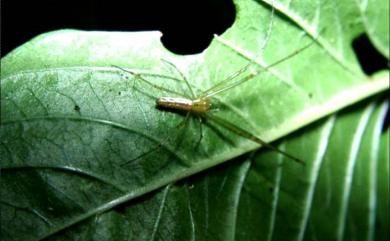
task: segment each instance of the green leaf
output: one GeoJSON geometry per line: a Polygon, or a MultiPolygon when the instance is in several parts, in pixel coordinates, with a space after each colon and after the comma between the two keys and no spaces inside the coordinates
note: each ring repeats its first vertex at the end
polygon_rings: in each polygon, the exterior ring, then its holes
{"type": "MultiPolygon", "coordinates": [[[[35,240],[47,237],[54,240],[145,240],[161,239],[182,240],[279,240],[289,237],[296,239],[342,240],[350,238],[388,240],[388,136],[380,133],[388,103],[378,98],[334,114],[338,110],[388,89],[388,70],[371,77],[363,74],[351,48],[351,41],[368,28],[362,22],[362,8],[354,1],[285,3],[278,1],[236,0],[237,20],[226,33],[214,39],[210,47],[202,53],[190,56],[173,55],[161,45],[158,32],[119,33],[64,30],[41,35],[11,52],[1,61],[1,133],[0,160],[2,172],[1,181],[1,234],[3,240],[35,240]],[[283,141],[282,149],[308,163],[303,166],[269,152],[247,153],[258,148],[257,144],[221,127],[209,120],[201,124],[194,117],[186,125],[178,125],[185,119],[183,115],[155,109],[155,97],[170,95],[148,85],[137,77],[111,67],[117,65],[136,72],[151,83],[189,94],[185,84],[177,81],[183,72],[197,95],[251,63],[244,76],[254,70],[262,73],[248,81],[215,97],[213,113],[267,141],[279,139],[296,130],[302,129],[283,141]],[[262,69],[311,43],[310,47],[268,71],[262,69]],[[224,165],[195,175],[220,163],[224,165]],[[330,114],[329,118],[306,126],[330,114]],[[171,61],[176,69],[160,59],[171,61]],[[199,144],[201,126],[203,137],[199,144]],[[272,15],[272,5],[277,13],[272,15]]],[[[376,14],[384,18],[389,14],[378,7],[376,14]]],[[[385,34],[374,35],[386,45],[385,34]]]]}
{"type": "Polygon", "coordinates": [[[359,6],[361,12],[363,24],[365,25],[366,32],[370,38],[372,42],[381,53],[389,59],[390,50],[389,48],[390,44],[389,35],[389,16],[385,14],[378,14],[378,5],[381,9],[380,11],[384,13],[390,11],[389,5],[389,1],[381,0],[376,0],[374,1],[360,1],[359,6]]]}

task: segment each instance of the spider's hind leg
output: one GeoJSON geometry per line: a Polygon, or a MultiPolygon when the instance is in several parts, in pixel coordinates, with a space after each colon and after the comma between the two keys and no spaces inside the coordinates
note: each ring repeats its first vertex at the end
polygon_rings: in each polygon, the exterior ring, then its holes
{"type": "Polygon", "coordinates": [[[195,148],[196,150],[199,147],[204,136],[203,133],[203,126],[202,128],[203,122],[203,118],[200,116],[199,116],[196,118],[200,121],[198,122],[199,124],[199,138],[196,143],[195,148]]]}

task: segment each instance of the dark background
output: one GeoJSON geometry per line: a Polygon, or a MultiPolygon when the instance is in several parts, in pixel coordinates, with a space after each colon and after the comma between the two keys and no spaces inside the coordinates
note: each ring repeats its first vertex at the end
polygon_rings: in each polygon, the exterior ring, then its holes
{"type": "Polygon", "coordinates": [[[231,0],[170,0],[166,1],[158,0],[121,1],[117,0],[67,0],[63,1],[57,0],[39,0],[35,1],[25,0],[3,0],[1,11],[2,24],[1,29],[2,38],[1,45],[1,55],[3,56],[16,47],[22,44],[38,34],[53,30],[68,28],[87,30],[130,31],[153,30],[159,30],[163,32],[162,42],[170,50],[179,54],[187,54],[200,52],[208,46],[214,33],[221,34],[233,23],[235,16],[235,9],[231,0]]]}
{"type": "MultiPolygon", "coordinates": [[[[35,1],[25,0],[2,0],[1,5],[1,53],[2,57],[13,49],[39,34],[49,31],[67,28],[86,30],[117,31],[128,31],[159,30],[163,32],[162,42],[166,48],[178,54],[185,54],[198,53],[207,48],[214,34],[221,34],[234,23],[235,15],[235,10],[232,0],[140,0],[136,1],[132,0],[125,1],[113,0],[39,0],[35,1]]],[[[387,60],[376,51],[364,33],[353,41],[352,45],[365,72],[370,74],[387,67],[387,60]]]]}

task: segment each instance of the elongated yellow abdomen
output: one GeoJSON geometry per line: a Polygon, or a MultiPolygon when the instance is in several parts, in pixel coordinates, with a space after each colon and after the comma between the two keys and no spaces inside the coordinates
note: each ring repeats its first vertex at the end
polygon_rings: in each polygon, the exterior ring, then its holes
{"type": "Polygon", "coordinates": [[[207,113],[210,110],[211,104],[210,100],[207,98],[201,98],[193,100],[184,98],[168,97],[162,97],[157,99],[156,103],[157,107],[174,110],[189,112],[199,115],[207,113]]]}

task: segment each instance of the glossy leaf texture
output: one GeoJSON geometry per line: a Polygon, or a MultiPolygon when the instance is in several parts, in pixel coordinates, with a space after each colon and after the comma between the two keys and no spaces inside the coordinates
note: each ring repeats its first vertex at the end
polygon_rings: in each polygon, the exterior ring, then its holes
{"type": "Polygon", "coordinates": [[[313,160],[305,166],[299,166],[276,154],[268,151],[253,152],[212,169],[163,188],[104,213],[96,215],[78,228],[62,233],[58,240],[65,240],[69,237],[99,240],[103,237],[110,239],[127,240],[322,240],[388,240],[389,214],[389,185],[387,181],[389,177],[389,135],[388,131],[381,132],[388,102],[382,98],[360,103],[313,124],[285,139],[281,146],[290,151],[293,150],[313,160]],[[307,153],[307,148],[314,151],[307,153]]]}
{"type": "MultiPolygon", "coordinates": [[[[66,30],[41,35],[18,48],[2,59],[1,88],[1,229],[2,240],[163,240],[349,240],[349,238],[386,240],[389,228],[388,215],[388,128],[381,134],[388,101],[374,96],[388,88],[388,70],[371,77],[363,74],[351,48],[351,41],[368,27],[362,23],[361,7],[354,1],[285,3],[281,1],[236,0],[237,18],[233,26],[224,34],[215,38],[210,47],[202,53],[190,56],[173,55],[161,45],[158,32],[119,33],[115,32],[89,32],[66,30]],[[238,79],[254,71],[262,72],[249,81],[216,96],[213,113],[268,141],[279,139],[298,129],[303,128],[286,139],[280,147],[308,163],[303,166],[270,152],[252,152],[258,145],[206,119],[201,125],[195,117],[182,125],[185,116],[155,109],[155,97],[171,95],[150,86],[135,76],[119,70],[111,65],[128,68],[154,84],[190,95],[180,73],[186,77],[198,95],[248,65],[252,65],[238,79]],[[309,44],[308,48],[268,71],[263,68],[309,44]],[[197,146],[201,131],[204,136],[197,146]],[[364,102],[359,101],[368,97],[374,98],[364,102]],[[358,102],[354,107],[341,109],[358,102]]],[[[377,15],[388,16],[382,9],[378,9],[377,15]]],[[[384,35],[373,35],[382,40],[384,35]]]]}

